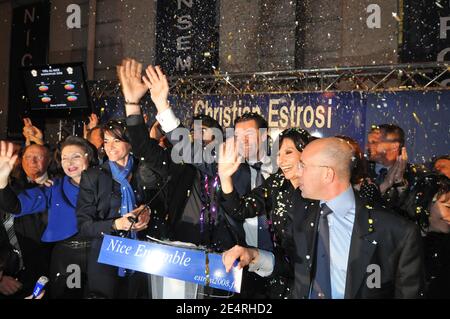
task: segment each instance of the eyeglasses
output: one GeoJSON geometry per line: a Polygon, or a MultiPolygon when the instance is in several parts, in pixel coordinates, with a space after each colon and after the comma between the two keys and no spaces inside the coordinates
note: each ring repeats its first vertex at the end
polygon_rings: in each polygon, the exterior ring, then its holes
{"type": "Polygon", "coordinates": [[[311,165],[313,164],[309,165],[309,164],[307,165],[304,163],[300,161],[298,165],[299,169],[304,170],[308,167],[319,167],[332,168],[331,166],[323,165],[311,165]]]}

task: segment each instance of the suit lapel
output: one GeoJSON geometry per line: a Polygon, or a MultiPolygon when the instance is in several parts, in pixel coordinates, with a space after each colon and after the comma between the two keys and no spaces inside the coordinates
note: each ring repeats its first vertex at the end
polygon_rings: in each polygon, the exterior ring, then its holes
{"type": "Polygon", "coordinates": [[[238,169],[232,177],[233,183],[234,186],[239,195],[242,196],[250,192],[251,188],[251,175],[249,166],[245,163],[241,163],[241,164],[238,169]]]}
{"type": "Polygon", "coordinates": [[[301,218],[300,214],[294,214],[295,224],[295,232],[301,236],[295,236],[296,240],[296,248],[299,259],[307,262],[306,267],[309,274],[309,282],[303,285],[302,292],[299,294],[303,297],[308,298],[309,290],[314,269],[313,268],[315,257],[315,252],[316,238],[320,208],[319,201],[314,201],[312,202],[308,202],[305,212],[306,216],[301,218]]]}
{"type": "Polygon", "coordinates": [[[109,166],[108,161],[101,165],[99,169],[103,171],[103,174],[100,173],[97,187],[98,187],[97,191],[98,197],[97,201],[99,205],[99,210],[103,213],[105,218],[108,214],[109,210],[111,206],[111,200],[113,195],[113,181],[111,171],[109,166]]]}
{"type": "Polygon", "coordinates": [[[351,299],[355,298],[361,286],[364,284],[363,281],[366,276],[367,267],[370,263],[374,252],[377,246],[377,241],[374,240],[374,236],[375,230],[372,232],[369,231],[369,223],[368,221],[371,216],[369,216],[369,210],[362,202],[359,196],[355,193],[355,220],[352,235],[347,270],[345,296],[346,299],[351,299]]]}
{"type": "Polygon", "coordinates": [[[307,253],[311,258],[311,263],[315,256],[314,252],[315,250],[315,246],[318,222],[319,213],[320,211],[320,207],[319,202],[316,201],[309,204],[306,218],[305,223],[302,223],[302,231],[305,235],[305,238],[307,246],[307,253]]]}

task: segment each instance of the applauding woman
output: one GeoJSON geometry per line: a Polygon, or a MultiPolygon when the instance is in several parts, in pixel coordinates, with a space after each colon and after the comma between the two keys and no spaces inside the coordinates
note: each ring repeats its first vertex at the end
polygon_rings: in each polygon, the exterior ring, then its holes
{"type": "Polygon", "coordinates": [[[155,191],[147,188],[139,173],[141,166],[152,160],[151,158],[141,159],[135,158],[131,153],[131,146],[129,138],[126,133],[126,124],[118,121],[111,121],[102,127],[104,138],[104,149],[109,160],[97,168],[90,169],[83,173],[80,185],[80,192],[77,205],[77,217],[81,235],[91,238],[92,246],[88,264],[88,282],[90,298],[132,298],[147,297],[147,279],[145,274],[102,264],[97,262],[104,234],[135,238],[139,238],[146,234],[138,233],[147,228],[150,218],[149,211],[144,205],[138,206],[148,201],[148,191],[155,191]],[[138,220],[133,222],[133,218],[138,220]]]}
{"type": "MultiPolygon", "coordinates": [[[[292,225],[293,215],[304,202],[299,189],[298,170],[303,149],[313,138],[306,130],[291,128],[283,131],[279,136],[280,149],[277,155],[277,162],[280,170],[265,180],[262,185],[254,189],[246,195],[240,198],[233,185],[231,177],[239,166],[240,162],[236,148],[232,140],[228,140],[224,145],[221,151],[219,165],[219,172],[222,188],[222,195],[220,203],[228,215],[237,220],[242,221],[247,218],[263,215],[267,217],[267,223],[277,255],[287,257],[293,242],[290,229],[292,225]]],[[[288,269],[285,276],[274,276],[270,283],[270,298],[284,298],[289,297],[291,284],[293,283],[293,269],[288,269]]],[[[236,246],[232,250],[241,248],[236,246]]],[[[268,275],[262,274],[255,271],[262,276],[268,275]]],[[[261,251],[257,253],[265,253],[261,251]]]]}
{"type": "Polygon", "coordinates": [[[13,154],[13,147],[11,143],[1,142],[0,149],[0,204],[2,210],[16,214],[16,217],[43,212],[48,212],[48,225],[42,236],[42,242],[55,243],[52,253],[50,277],[51,289],[51,297],[58,298],[82,297],[83,282],[81,289],[68,289],[66,281],[71,272],[67,273],[68,265],[75,264],[81,267],[81,274],[85,273],[86,256],[89,243],[76,233],[78,232],[75,210],[79,189],[79,185],[82,172],[95,163],[96,159],[95,151],[92,145],[82,138],[70,136],[61,144],[60,152],[58,159],[65,174],[63,178],[54,180],[52,187],[37,187],[25,190],[17,195],[13,192],[8,184],[9,175],[18,156],[13,154]]]}

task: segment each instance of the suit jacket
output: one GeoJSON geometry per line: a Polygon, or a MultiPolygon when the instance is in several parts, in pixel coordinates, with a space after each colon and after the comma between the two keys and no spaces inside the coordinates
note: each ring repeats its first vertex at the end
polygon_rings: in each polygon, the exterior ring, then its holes
{"type": "Polygon", "coordinates": [[[42,242],[54,242],[63,240],[72,236],[78,232],[75,210],[78,193],[78,188],[71,183],[69,177],[65,176],[54,180],[54,184],[50,187],[38,186],[24,190],[17,195],[12,190],[8,185],[5,189],[0,190],[0,206],[6,211],[8,211],[15,215],[15,218],[45,212],[48,214],[48,224],[41,238],[42,242]]]}
{"type": "MultiPolygon", "coordinates": [[[[402,188],[392,187],[386,190],[384,194],[380,194],[381,198],[375,198],[383,205],[393,210],[403,216],[408,216],[407,212],[403,210],[403,205],[408,195],[411,188],[415,182],[423,176],[423,171],[421,167],[408,163],[405,170],[404,177],[408,184],[406,188],[402,188]]],[[[377,183],[381,183],[379,175],[375,172],[376,162],[369,162],[368,173],[370,178],[377,183]]]]}
{"type": "MultiPolygon", "coordinates": [[[[152,159],[151,168],[165,178],[170,175],[170,180],[160,194],[158,202],[164,202],[164,219],[167,226],[167,237],[172,240],[189,242],[199,245],[204,245],[221,251],[232,247],[234,242],[228,226],[220,212],[214,222],[214,228],[206,225],[203,233],[200,232],[200,215],[201,205],[196,209],[187,208],[188,202],[192,196],[200,201],[204,187],[203,174],[209,175],[211,181],[215,177],[217,170],[217,164],[203,162],[190,164],[173,162],[171,157],[172,149],[162,149],[156,141],[148,137],[148,133],[142,115],[132,115],[127,117],[127,130],[133,152],[138,158],[152,159]]],[[[173,131],[166,135],[171,143],[179,143],[173,131]]],[[[189,140],[183,139],[177,147],[181,145],[190,148],[191,144],[189,140]]]]}
{"type": "MultiPolygon", "coordinates": [[[[251,218],[262,215],[266,215],[271,222],[269,228],[274,246],[274,254],[285,260],[291,256],[294,248],[292,236],[292,227],[293,215],[299,211],[300,206],[305,205],[305,199],[302,198],[300,191],[294,188],[289,180],[286,179],[280,170],[267,178],[261,186],[255,188],[249,193],[241,197],[234,189],[232,193],[226,194],[222,194],[220,204],[227,214],[238,221],[242,221],[247,218],[251,218]]],[[[294,272],[293,267],[284,269],[284,273],[272,277],[269,283],[270,295],[271,299],[289,297],[291,292],[294,281],[294,272]]]]}
{"type": "MultiPolygon", "coordinates": [[[[97,261],[103,238],[103,234],[108,234],[119,235],[112,230],[113,221],[120,217],[121,195],[120,184],[113,180],[111,171],[107,161],[102,166],[88,169],[82,173],[76,211],[79,231],[80,236],[91,239],[91,248],[88,263],[88,273],[89,293],[95,295],[109,298],[113,298],[117,297],[119,292],[118,285],[117,268],[99,263],[97,261]]],[[[139,168],[143,161],[136,160],[132,172],[132,177],[130,183],[135,192],[136,200],[137,205],[147,202],[148,199],[155,190],[153,190],[143,186],[142,176],[138,173],[139,168]]],[[[139,239],[146,235],[143,231],[138,233],[139,239]]],[[[152,220],[149,225],[149,230],[151,227],[152,220]]]]}
{"type": "MultiPolygon", "coordinates": [[[[418,298],[423,295],[424,287],[424,262],[422,244],[419,229],[413,223],[382,208],[374,208],[366,204],[355,193],[355,217],[349,255],[345,293],[345,299],[400,298],[418,298]],[[369,288],[366,281],[372,282],[374,271],[367,268],[371,265],[378,265],[380,269],[380,288],[369,288]],[[369,230],[369,218],[373,221],[373,231],[369,230]]],[[[312,277],[312,270],[314,266],[318,221],[320,210],[319,201],[314,201],[305,207],[307,219],[302,219],[302,214],[295,214],[294,219],[294,229],[295,253],[293,257],[295,272],[295,281],[294,298],[308,298],[312,277]]]]}

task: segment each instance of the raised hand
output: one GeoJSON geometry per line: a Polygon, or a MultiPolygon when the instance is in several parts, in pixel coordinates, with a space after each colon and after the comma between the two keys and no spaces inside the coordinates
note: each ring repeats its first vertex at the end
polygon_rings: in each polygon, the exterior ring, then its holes
{"type": "Polygon", "coordinates": [[[121,86],[124,97],[126,102],[135,103],[139,103],[140,99],[144,96],[148,89],[146,85],[142,82],[142,64],[133,59],[124,59],[121,65],[117,67],[117,71],[121,86]]]}
{"type": "Polygon", "coordinates": [[[42,131],[32,124],[31,119],[27,118],[24,118],[24,123],[23,134],[26,139],[26,145],[30,145],[32,141],[33,142],[37,144],[43,145],[44,144],[43,139],[43,135],[42,131]]]}
{"type": "Polygon", "coordinates": [[[95,113],[91,113],[91,114],[88,119],[89,119],[89,121],[86,125],[85,121],[83,124],[83,137],[87,140],[88,132],[98,125],[99,121],[98,117],[95,113]]]}
{"type": "Polygon", "coordinates": [[[221,183],[222,193],[228,194],[232,192],[234,188],[233,187],[232,176],[237,170],[241,162],[241,157],[238,156],[237,146],[234,138],[230,138],[220,145],[219,153],[218,172],[221,183]]]}
{"type": "Polygon", "coordinates": [[[234,138],[230,138],[220,145],[219,154],[218,172],[221,179],[223,178],[230,177],[236,172],[241,162],[241,158],[239,157],[237,147],[234,138]]]}
{"type": "Polygon", "coordinates": [[[99,120],[98,116],[94,113],[92,113],[89,117],[89,123],[87,124],[87,128],[90,130],[97,126],[98,126],[99,120]]]}
{"type": "Polygon", "coordinates": [[[390,167],[383,181],[380,185],[380,191],[382,195],[394,185],[394,179],[397,173],[399,164],[397,160],[392,167],[390,167]]]}
{"type": "Polygon", "coordinates": [[[401,156],[400,154],[396,162],[397,166],[397,170],[395,172],[394,179],[394,183],[402,183],[404,179],[404,174],[407,166],[408,158],[407,152],[405,147],[402,147],[401,156]]]}
{"type": "Polygon", "coordinates": [[[83,136],[86,140],[89,130],[91,130],[95,127],[98,126],[99,122],[98,116],[94,113],[91,113],[90,117],[89,115],[89,120],[88,124],[84,123],[83,126],[83,136]]]}
{"type": "Polygon", "coordinates": [[[11,172],[13,168],[18,156],[17,154],[13,155],[13,144],[5,142],[6,141],[1,141],[0,144],[0,189],[4,189],[8,184],[8,179],[11,172]]]}
{"type": "Polygon", "coordinates": [[[169,86],[168,81],[166,77],[163,73],[159,66],[154,67],[150,65],[145,71],[147,75],[142,77],[144,82],[150,91],[151,96],[152,100],[157,108],[158,113],[163,113],[162,112],[170,107],[168,101],[169,90],[169,86]]]}

